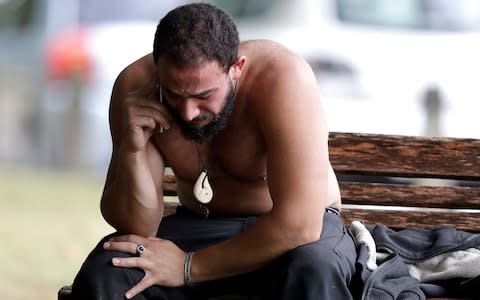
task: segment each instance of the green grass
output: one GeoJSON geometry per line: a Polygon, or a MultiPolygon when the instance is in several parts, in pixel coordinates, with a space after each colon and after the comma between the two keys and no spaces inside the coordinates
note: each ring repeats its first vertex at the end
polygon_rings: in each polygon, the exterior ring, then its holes
{"type": "Polygon", "coordinates": [[[2,291],[2,299],[16,300],[23,299],[56,299],[57,290],[62,286],[70,284],[85,258],[101,237],[114,230],[103,219],[99,210],[99,201],[103,185],[103,178],[93,178],[71,173],[48,172],[8,169],[0,171],[0,291],[2,291]]]}

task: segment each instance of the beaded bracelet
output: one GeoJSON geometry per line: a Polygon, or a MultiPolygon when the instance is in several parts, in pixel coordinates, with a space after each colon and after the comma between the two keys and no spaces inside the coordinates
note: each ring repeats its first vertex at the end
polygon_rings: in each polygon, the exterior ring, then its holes
{"type": "Polygon", "coordinates": [[[191,272],[190,274],[191,268],[191,263],[194,252],[188,252],[185,259],[184,266],[184,281],[186,286],[193,286],[194,284],[191,279],[191,272]]]}

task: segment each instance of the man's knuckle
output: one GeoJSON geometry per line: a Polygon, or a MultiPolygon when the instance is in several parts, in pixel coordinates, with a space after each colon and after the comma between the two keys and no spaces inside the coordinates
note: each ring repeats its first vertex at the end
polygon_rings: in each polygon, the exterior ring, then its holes
{"type": "Polygon", "coordinates": [[[152,128],[156,126],[156,122],[157,123],[155,118],[154,117],[150,117],[149,120],[149,124],[152,128]]]}

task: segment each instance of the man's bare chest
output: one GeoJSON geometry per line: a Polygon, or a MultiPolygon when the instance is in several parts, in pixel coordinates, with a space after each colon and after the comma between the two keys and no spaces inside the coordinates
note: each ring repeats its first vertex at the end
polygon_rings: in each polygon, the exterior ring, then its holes
{"type": "Polygon", "coordinates": [[[266,177],[266,154],[264,144],[262,140],[258,135],[246,130],[238,130],[234,132],[225,133],[208,143],[198,144],[193,141],[185,139],[181,137],[157,140],[158,146],[165,161],[173,170],[176,176],[187,182],[194,182],[202,170],[207,170],[210,178],[214,180],[217,179],[227,178],[234,181],[251,181],[264,180],[266,177]]]}

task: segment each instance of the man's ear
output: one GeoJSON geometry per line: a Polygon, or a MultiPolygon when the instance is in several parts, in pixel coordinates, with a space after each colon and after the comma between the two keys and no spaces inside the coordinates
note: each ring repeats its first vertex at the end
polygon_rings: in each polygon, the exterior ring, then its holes
{"type": "Polygon", "coordinates": [[[246,56],[238,56],[235,62],[231,67],[232,77],[233,80],[237,80],[240,78],[241,74],[241,72],[246,62],[246,56]]]}

